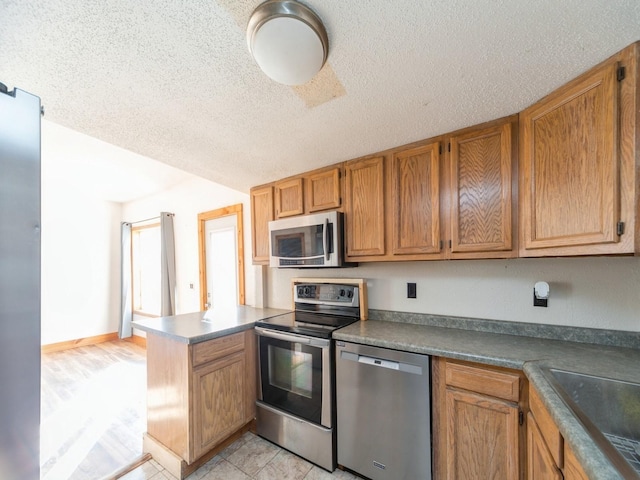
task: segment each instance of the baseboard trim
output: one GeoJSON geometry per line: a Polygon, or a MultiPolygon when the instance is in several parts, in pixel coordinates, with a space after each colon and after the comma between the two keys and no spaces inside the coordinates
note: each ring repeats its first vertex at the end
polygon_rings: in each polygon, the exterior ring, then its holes
{"type": "Polygon", "coordinates": [[[130,337],[123,339],[123,340],[134,343],[135,344],[141,347],[146,349],[147,342],[146,341],[146,337],[139,336],[134,334],[130,337]]]}
{"type": "MultiPolygon", "coordinates": [[[[41,354],[50,353],[62,351],[80,347],[93,345],[106,342],[114,341],[118,341],[119,337],[117,332],[110,333],[93,336],[55,343],[41,346],[41,354]]],[[[146,349],[146,338],[135,335],[134,336],[124,339],[142,347],[146,349]]]]}

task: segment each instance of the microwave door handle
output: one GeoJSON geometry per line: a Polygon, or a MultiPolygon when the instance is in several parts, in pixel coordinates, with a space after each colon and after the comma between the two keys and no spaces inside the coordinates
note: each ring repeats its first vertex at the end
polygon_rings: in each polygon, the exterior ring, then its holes
{"type": "Polygon", "coordinates": [[[327,218],[326,217],[325,222],[323,240],[323,249],[325,253],[325,258],[327,262],[330,260],[330,254],[328,250],[328,246],[329,238],[328,240],[329,230],[329,219],[327,218]]]}

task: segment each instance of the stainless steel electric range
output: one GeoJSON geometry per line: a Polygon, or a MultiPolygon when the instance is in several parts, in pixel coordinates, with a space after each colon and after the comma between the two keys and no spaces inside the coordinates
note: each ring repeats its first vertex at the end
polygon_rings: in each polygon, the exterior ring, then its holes
{"type": "Polygon", "coordinates": [[[360,319],[359,287],[352,285],[319,283],[301,283],[294,285],[295,312],[271,318],[256,323],[256,332],[258,336],[259,384],[257,407],[257,434],[330,471],[336,468],[335,362],[332,332],[360,319]]]}

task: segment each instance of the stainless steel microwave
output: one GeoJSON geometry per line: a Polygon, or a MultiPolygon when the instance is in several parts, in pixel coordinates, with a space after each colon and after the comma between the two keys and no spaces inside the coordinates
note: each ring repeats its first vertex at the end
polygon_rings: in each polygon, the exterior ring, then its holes
{"type": "Polygon", "coordinates": [[[345,266],[343,259],[343,212],[329,211],[321,213],[280,219],[269,222],[269,234],[270,266],[282,268],[299,268],[338,267],[345,266]]]}

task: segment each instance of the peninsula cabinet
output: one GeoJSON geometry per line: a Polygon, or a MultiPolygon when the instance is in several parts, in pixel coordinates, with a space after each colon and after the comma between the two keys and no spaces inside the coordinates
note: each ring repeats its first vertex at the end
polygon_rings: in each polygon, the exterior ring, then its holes
{"type": "Polygon", "coordinates": [[[265,186],[252,188],[250,192],[251,212],[252,250],[252,254],[253,264],[269,265],[269,241],[268,222],[274,219],[273,186],[269,185],[265,186]]]}
{"type": "Polygon", "coordinates": [[[256,378],[255,337],[253,329],[191,345],[174,340],[168,337],[147,333],[147,380],[148,386],[147,413],[147,432],[144,437],[144,451],[150,453],[177,478],[182,479],[211,457],[215,448],[251,422],[255,416],[256,378]]]}
{"type": "Polygon", "coordinates": [[[434,360],[434,422],[435,478],[452,480],[499,479],[524,479],[525,432],[522,420],[522,404],[527,400],[523,398],[523,388],[526,381],[522,372],[438,358],[434,360]]]}
{"type": "Polygon", "coordinates": [[[640,252],[638,214],[640,164],[637,160],[639,100],[638,95],[638,43],[634,43],[520,113],[520,257],[605,254],[630,254],[640,252]]]}

